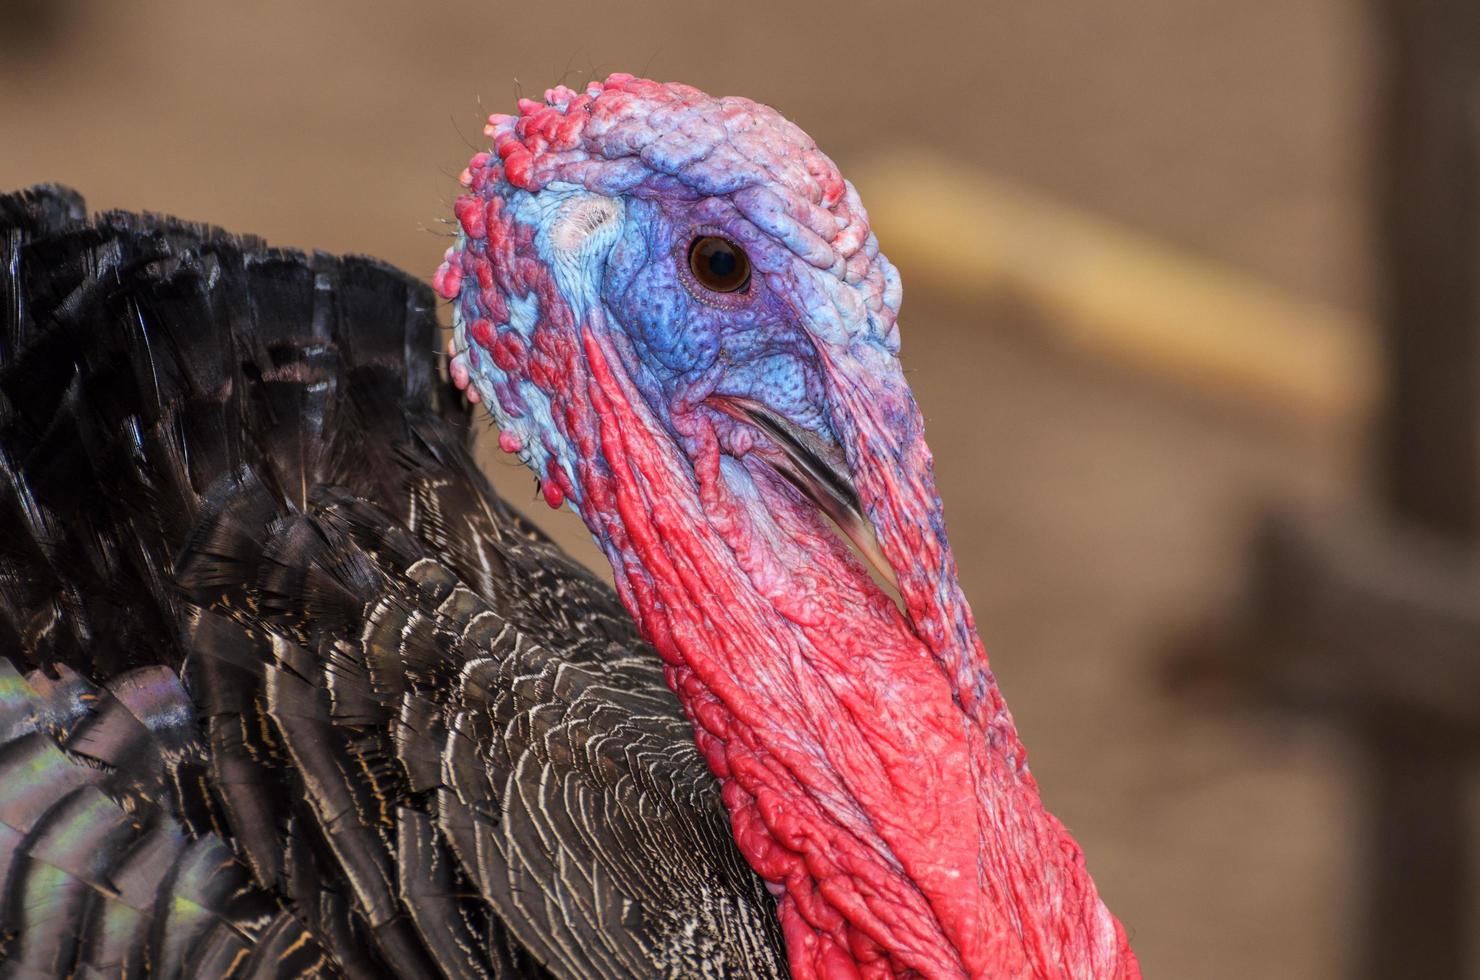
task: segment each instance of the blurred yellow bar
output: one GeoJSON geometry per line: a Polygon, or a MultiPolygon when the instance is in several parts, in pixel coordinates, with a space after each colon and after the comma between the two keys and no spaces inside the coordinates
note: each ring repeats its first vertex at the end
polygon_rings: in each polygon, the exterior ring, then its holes
{"type": "Polygon", "coordinates": [[[1191,386],[1313,422],[1350,423],[1364,419],[1375,395],[1376,373],[1370,326],[1349,314],[1287,294],[1255,277],[1166,245],[1149,236],[1066,207],[1023,188],[939,156],[915,153],[872,158],[850,168],[887,254],[904,269],[907,283],[973,300],[1003,295],[1027,303],[1058,342],[1191,386]]]}

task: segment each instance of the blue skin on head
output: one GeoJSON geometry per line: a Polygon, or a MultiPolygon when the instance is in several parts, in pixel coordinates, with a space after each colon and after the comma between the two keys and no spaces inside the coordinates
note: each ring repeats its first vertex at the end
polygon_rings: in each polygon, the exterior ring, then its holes
{"type": "MultiPolygon", "coordinates": [[[[808,328],[830,323],[847,345],[870,347],[886,362],[894,360],[892,319],[877,318],[833,272],[816,268],[742,216],[726,198],[698,196],[693,190],[670,181],[644,185],[615,198],[556,181],[536,193],[506,187],[507,216],[534,229],[535,246],[575,322],[599,323],[615,341],[625,371],[653,413],[683,443],[674,415],[692,412],[709,394],[753,399],[833,445],[839,440],[831,427],[818,347],[808,328]],[[687,264],[688,249],[696,236],[724,237],[745,251],[753,270],[746,287],[732,293],[716,293],[695,280],[687,264]]],[[[520,437],[523,458],[538,474],[546,474],[552,456],[569,473],[576,472],[577,450],[555,421],[550,392],[519,371],[505,372],[489,357],[472,351],[468,369],[500,427],[520,437]]],[[[537,331],[554,329],[537,293],[509,294],[507,322],[496,327],[533,343],[537,331]]],[[[477,293],[468,289],[454,307],[459,344],[468,344],[467,330],[483,313],[477,293]]],[[[723,446],[742,453],[755,433],[716,418],[723,446]]],[[[463,237],[462,246],[481,256],[485,243],[463,237]]],[[[893,271],[881,257],[875,258],[894,282],[893,271]]],[[[579,509],[579,484],[569,494],[579,509]]]]}
{"type": "Polygon", "coordinates": [[[601,292],[610,319],[624,331],[638,360],[636,382],[656,411],[691,408],[695,399],[713,393],[760,400],[802,427],[825,431],[825,417],[819,406],[823,396],[815,349],[791,304],[775,293],[761,269],[791,266],[797,259],[773,241],[766,250],[755,251],[756,236],[747,252],[755,271],[746,287],[738,293],[712,293],[693,279],[686,266],[687,250],[696,235],[716,235],[738,241],[741,236],[719,224],[699,222],[690,203],[637,200],[628,202],[624,230],[607,257],[601,292]],[[772,258],[766,251],[785,253],[772,258]]]}

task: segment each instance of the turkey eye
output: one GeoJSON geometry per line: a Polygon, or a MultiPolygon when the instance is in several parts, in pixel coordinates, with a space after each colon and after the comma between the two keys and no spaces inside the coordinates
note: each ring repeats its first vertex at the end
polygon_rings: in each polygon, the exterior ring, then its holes
{"type": "Polygon", "coordinates": [[[724,293],[741,290],[748,284],[750,277],[750,265],[747,254],[737,245],[719,236],[702,236],[695,239],[690,246],[688,256],[690,271],[699,284],[712,291],[724,293]]]}

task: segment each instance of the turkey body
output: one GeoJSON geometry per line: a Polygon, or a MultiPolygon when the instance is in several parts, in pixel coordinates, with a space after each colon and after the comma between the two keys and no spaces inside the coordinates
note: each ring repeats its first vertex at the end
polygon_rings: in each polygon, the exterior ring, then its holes
{"type": "Polygon", "coordinates": [[[772,899],[736,850],[718,792],[662,671],[613,594],[494,495],[468,452],[468,413],[438,376],[432,293],[414,280],[374,261],[268,249],[262,242],[168,219],[116,213],[89,218],[76,194],[45,187],[0,199],[0,976],[28,977],[531,976],[772,976],[786,973],[772,899]]]}

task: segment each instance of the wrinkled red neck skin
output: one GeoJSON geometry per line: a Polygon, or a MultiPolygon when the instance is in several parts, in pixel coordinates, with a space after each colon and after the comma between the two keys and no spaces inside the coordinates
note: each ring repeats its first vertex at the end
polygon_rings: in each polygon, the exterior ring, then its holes
{"type": "MultiPolygon", "coordinates": [[[[965,609],[941,608],[960,595],[948,557],[934,563],[953,577],[945,589],[922,580],[902,583],[912,618],[944,649],[930,649],[811,509],[760,462],[720,457],[709,419],[696,413],[676,420],[689,444],[682,452],[631,385],[601,324],[578,327],[583,351],[566,344],[547,351],[572,395],[555,417],[581,452],[574,483],[558,466],[550,471],[609,555],[620,595],[645,637],[663,657],[668,680],[693,724],[697,745],[721,783],[736,842],[776,896],[792,972],[798,978],[898,977],[1139,977],[1124,931],[1098,898],[1078,846],[1043,805],[965,609]],[[957,691],[960,677],[974,677],[971,692],[957,691]]],[[[886,552],[910,542],[885,540],[886,552]]]]}

